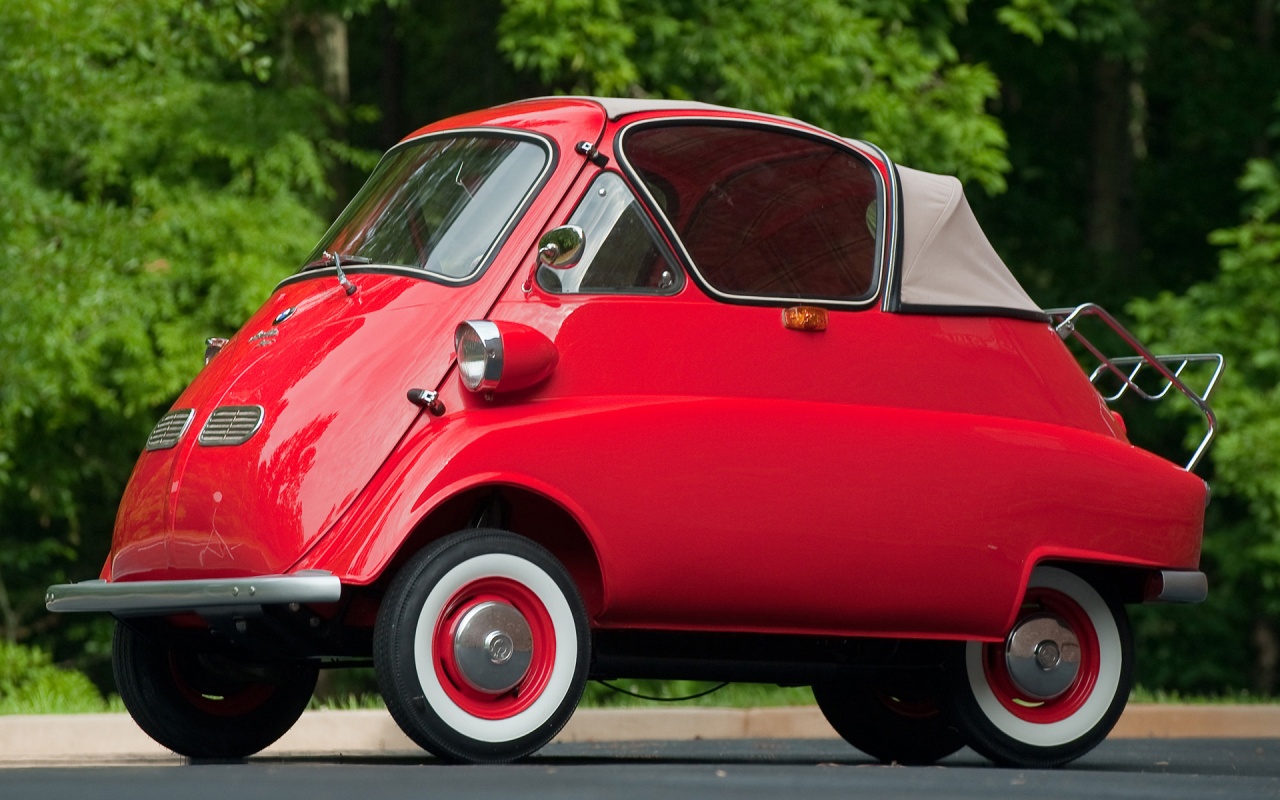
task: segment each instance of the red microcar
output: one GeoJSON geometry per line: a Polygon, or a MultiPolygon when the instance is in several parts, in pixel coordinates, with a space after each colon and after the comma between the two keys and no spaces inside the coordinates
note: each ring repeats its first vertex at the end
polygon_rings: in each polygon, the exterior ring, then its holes
{"type": "Polygon", "coordinates": [[[1052,767],[1079,757],[1105,738],[1128,700],[1135,657],[1125,603],[1202,601],[1208,586],[1198,567],[1208,486],[1191,471],[1211,440],[1215,421],[1205,399],[1222,366],[1218,355],[1153,356],[1098,306],[1044,311],[1027,296],[983,235],[956,179],[895,166],[880,149],[789,119],[688,102],[553,97],[453,117],[421,129],[390,151],[308,259],[230,339],[209,339],[204,369],[151,431],[120,506],[111,550],[99,580],[49,587],[49,609],[114,614],[113,668],[124,703],[144,732],[187,757],[240,758],[270,745],[300,717],[322,668],[372,664],[388,710],[411,739],[446,761],[501,763],[543,747],[571,716],[589,678],[678,678],[808,685],[837,733],[882,762],[929,763],[967,746],[1000,764],[1052,767]],[[1204,414],[1208,433],[1185,465],[1132,445],[1109,400],[1184,396],[1204,414]],[[1120,358],[1102,354],[1104,338],[1124,344],[1120,358]],[[1183,372],[1210,375],[1197,392],[1183,372]]]}

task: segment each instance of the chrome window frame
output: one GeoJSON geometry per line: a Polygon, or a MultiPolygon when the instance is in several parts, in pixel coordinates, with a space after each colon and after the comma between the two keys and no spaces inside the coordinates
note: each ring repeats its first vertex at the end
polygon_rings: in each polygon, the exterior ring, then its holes
{"type": "MultiPolygon", "coordinates": [[[[591,177],[589,183],[566,217],[565,224],[570,224],[581,207],[587,201],[600,180],[606,176],[613,176],[639,206],[641,220],[652,241],[653,245],[666,264],[676,271],[675,282],[670,288],[636,287],[593,288],[586,291],[560,291],[547,287],[541,280],[545,268],[541,266],[534,271],[534,281],[539,290],[558,297],[593,296],[628,296],[661,297],[674,296],[683,291],[689,280],[679,254],[673,251],[668,242],[669,235],[665,229],[660,229],[654,222],[653,206],[647,203],[648,189],[634,179],[632,174],[609,169],[601,169],[591,177]],[[638,195],[634,187],[638,185],[645,195],[638,195]]],[[[592,253],[592,259],[598,254],[598,250],[592,253]]],[[[576,265],[565,271],[577,269],[576,265]]]]}
{"type": "MultiPolygon", "coordinates": [[[[341,270],[347,274],[390,273],[418,278],[449,286],[464,286],[477,281],[488,269],[536,198],[542,191],[559,163],[559,153],[553,139],[541,133],[505,128],[479,126],[436,131],[406,139],[388,150],[365,179],[372,177],[387,159],[400,151],[421,143],[425,140],[443,138],[476,137],[520,139],[541,146],[546,156],[543,168],[519,202],[481,259],[476,269],[467,275],[455,278],[408,265],[378,264],[344,265],[341,270]]],[[[302,268],[277,283],[275,289],[320,275],[337,277],[337,267],[302,268]]],[[[356,196],[353,196],[316,243],[325,241],[335,232],[338,222],[356,196]]]]}
{"type": "Polygon", "coordinates": [[[781,306],[804,304],[848,310],[869,309],[881,304],[886,278],[892,271],[900,249],[899,214],[888,212],[888,203],[898,201],[896,170],[882,150],[857,140],[843,139],[823,130],[798,122],[794,125],[764,119],[695,115],[674,115],[642,119],[623,125],[614,136],[614,150],[621,168],[676,251],[677,258],[699,286],[715,299],[738,304],[781,306]],[[654,127],[683,126],[743,127],[767,130],[820,142],[860,159],[871,172],[876,186],[877,223],[875,248],[876,258],[870,283],[871,291],[863,298],[847,300],[826,297],[776,296],[726,292],[712,286],[701,273],[674,227],[630,162],[626,150],[626,136],[640,129],[654,127]],[[892,183],[888,185],[875,160],[883,163],[892,183]]]}

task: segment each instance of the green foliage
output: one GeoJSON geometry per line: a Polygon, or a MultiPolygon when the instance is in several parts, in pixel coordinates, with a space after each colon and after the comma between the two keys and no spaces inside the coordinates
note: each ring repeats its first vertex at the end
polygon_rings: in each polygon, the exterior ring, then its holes
{"type": "Polygon", "coordinates": [[[748,708],[752,707],[813,705],[815,701],[810,686],[786,687],[770,684],[732,683],[716,688],[719,684],[702,681],[670,680],[666,681],[623,679],[605,683],[594,681],[588,683],[581,703],[582,707],[652,707],[677,703],[681,706],[748,708]]]}
{"type": "Polygon", "coordinates": [[[81,673],[60,669],[51,664],[48,653],[36,648],[0,641],[0,715],[50,713],[88,713],[105,711],[109,708],[90,680],[81,673]]]}
{"type": "Polygon", "coordinates": [[[1027,38],[1040,46],[1048,36],[1059,36],[1068,40],[1103,45],[1107,53],[1114,57],[1138,58],[1143,50],[1144,31],[1142,13],[1147,3],[1142,0],[1013,0],[996,11],[996,18],[1011,31],[1027,38]]]}
{"type": "Polygon", "coordinates": [[[901,163],[956,175],[991,192],[1003,191],[1007,165],[1004,132],[984,106],[997,95],[997,79],[985,65],[960,63],[947,34],[962,18],[966,2],[937,3],[926,0],[878,0],[856,3],[833,0],[749,0],[745,2],[693,2],[689,0],[506,0],[498,45],[517,68],[536,73],[543,82],[569,92],[627,96],[646,95],[699,100],[797,117],[843,134],[874,141],[901,163]]]}
{"type": "Polygon", "coordinates": [[[1213,280],[1195,285],[1182,295],[1165,293],[1152,300],[1137,300],[1129,306],[1148,336],[1156,338],[1166,347],[1181,352],[1195,345],[1225,354],[1228,370],[1213,402],[1223,424],[1213,454],[1218,498],[1233,498],[1246,504],[1262,538],[1234,554],[1259,566],[1262,586],[1273,594],[1268,601],[1268,614],[1280,615],[1280,472],[1280,321],[1276,314],[1276,297],[1280,295],[1280,168],[1274,161],[1251,161],[1239,185],[1252,196],[1243,224],[1213,233],[1211,241],[1222,247],[1219,275],[1213,280]]]}
{"type": "MultiPolygon", "coordinates": [[[[1201,282],[1183,296],[1164,295],[1131,308],[1162,349],[1222,349],[1230,364],[1217,400],[1223,435],[1211,455],[1215,492],[1204,551],[1213,590],[1201,608],[1136,608],[1145,685],[1210,693],[1248,684],[1255,659],[1247,643],[1280,615],[1280,453],[1277,406],[1280,325],[1268,303],[1278,287],[1280,181],[1273,161],[1254,161],[1241,184],[1253,199],[1242,225],[1230,182],[1247,154],[1267,153],[1267,107],[1280,89],[1280,59],[1258,20],[1266,5],[1188,0],[477,0],[418,4],[389,0],[116,0],[2,0],[0,7],[0,365],[0,638],[36,638],[101,670],[108,648],[110,620],[44,615],[41,590],[49,582],[90,577],[99,570],[120,493],[145,432],[200,365],[202,338],[231,332],[305,253],[331,209],[335,161],[368,170],[370,146],[381,149],[420,124],[448,114],[549,91],[689,98],[791,115],[879,144],[903,164],[959,175],[1002,198],[971,197],[999,250],[1045,306],[1092,298],[1108,303],[1201,282]],[[1134,157],[1123,208],[1138,234],[1120,255],[1090,252],[1086,237],[1097,165],[1099,64],[1121,62],[1128,116],[1118,115],[1134,157]],[[344,114],[321,94],[299,34],[315,14],[337,14],[352,26],[352,109],[344,114]],[[1209,282],[1213,257],[1205,236],[1212,229],[1222,253],[1220,274],[1209,282]]],[[[690,687],[645,687],[682,695],[690,687]]]]}
{"type": "Polygon", "coordinates": [[[203,337],[232,331],[306,253],[323,228],[315,209],[327,201],[327,124],[332,112],[320,93],[277,77],[284,0],[212,5],[173,0],[9,0],[0,6],[0,164],[0,283],[6,295],[0,306],[0,568],[0,602],[6,639],[30,635],[30,618],[40,613],[43,585],[55,579],[93,577],[107,546],[116,501],[147,429],[199,367],[203,337]]]}
{"type": "Polygon", "coordinates": [[[1224,686],[1248,686],[1250,649],[1241,646],[1280,621],[1280,321],[1276,313],[1276,297],[1280,295],[1280,165],[1271,160],[1252,160],[1239,183],[1250,199],[1240,226],[1213,232],[1211,240],[1222,249],[1217,278],[1193,286],[1181,295],[1166,292],[1151,300],[1135,300],[1128,309],[1138,319],[1141,332],[1162,350],[1180,352],[1209,350],[1225,354],[1227,370],[1212,402],[1222,426],[1212,452],[1214,498],[1204,544],[1205,569],[1210,575],[1212,591],[1206,607],[1177,621],[1171,618],[1153,622],[1173,645],[1168,659],[1193,675],[1166,675],[1159,685],[1203,691],[1224,686]],[[1191,654],[1177,652],[1180,642],[1218,643],[1216,670],[1208,668],[1191,654]]]}

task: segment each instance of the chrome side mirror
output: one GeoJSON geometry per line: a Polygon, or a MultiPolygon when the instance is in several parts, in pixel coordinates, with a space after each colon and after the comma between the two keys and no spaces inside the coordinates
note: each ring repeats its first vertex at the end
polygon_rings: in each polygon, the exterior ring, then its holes
{"type": "Polygon", "coordinates": [[[568,269],[580,262],[585,246],[585,235],[582,228],[576,225],[565,225],[552,230],[543,235],[539,242],[538,259],[539,265],[560,270],[568,269]]]}

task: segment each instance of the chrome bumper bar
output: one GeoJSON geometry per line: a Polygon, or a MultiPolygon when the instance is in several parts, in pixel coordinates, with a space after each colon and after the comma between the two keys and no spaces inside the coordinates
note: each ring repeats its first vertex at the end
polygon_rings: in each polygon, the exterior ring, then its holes
{"type": "Polygon", "coordinates": [[[286,575],[271,575],[224,579],[118,582],[95,580],[50,586],[46,593],[46,608],[53,612],[108,612],[123,616],[149,615],[193,611],[201,609],[224,609],[275,604],[336,602],[341,596],[341,581],[329,572],[315,570],[286,575]]]}
{"type": "Polygon", "coordinates": [[[1199,571],[1186,571],[1160,570],[1152,575],[1145,592],[1145,602],[1184,603],[1198,603],[1207,599],[1208,585],[1206,574],[1199,571]]]}

